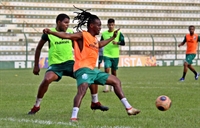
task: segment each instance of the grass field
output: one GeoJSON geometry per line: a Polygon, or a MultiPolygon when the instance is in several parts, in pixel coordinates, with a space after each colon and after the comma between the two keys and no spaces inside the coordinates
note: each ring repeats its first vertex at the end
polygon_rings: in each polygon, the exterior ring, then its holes
{"type": "MultiPolygon", "coordinates": [[[[106,112],[96,111],[95,112],[90,109],[90,105],[91,99],[89,89],[83,100],[79,112],[79,122],[74,124],[69,123],[69,121],[71,114],[73,99],[76,93],[76,82],[73,78],[65,77],[59,82],[53,82],[50,86],[41,104],[41,110],[35,115],[27,115],[28,112],[34,104],[38,87],[45,73],[45,69],[42,69],[39,76],[34,76],[32,73],[32,69],[8,70],[0,70],[0,128],[69,128],[73,127],[86,128],[200,128],[200,79],[196,81],[192,72],[188,71],[185,82],[179,82],[178,80],[182,75],[182,71],[183,67],[135,67],[133,68],[119,68],[118,75],[122,82],[122,87],[127,98],[133,106],[141,110],[140,114],[136,116],[128,116],[123,106],[113,92],[107,93],[102,93],[103,87],[99,85],[99,101],[110,108],[110,110],[106,112]],[[172,101],[172,107],[167,111],[163,112],[158,110],[155,106],[155,99],[160,95],[166,95],[170,97],[172,101]]],[[[200,67],[194,67],[200,72],[200,67]]]]}

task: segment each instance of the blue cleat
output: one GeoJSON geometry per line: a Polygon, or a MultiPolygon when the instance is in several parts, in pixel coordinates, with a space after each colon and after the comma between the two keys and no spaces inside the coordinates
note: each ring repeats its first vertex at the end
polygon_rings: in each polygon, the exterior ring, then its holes
{"type": "Polygon", "coordinates": [[[181,81],[181,82],[185,80],[184,78],[180,78],[179,81],[181,81]]]}
{"type": "Polygon", "coordinates": [[[198,78],[200,75],[198,72],[196,76],[195,75],[195,80],[198,80],[198,78]]]}

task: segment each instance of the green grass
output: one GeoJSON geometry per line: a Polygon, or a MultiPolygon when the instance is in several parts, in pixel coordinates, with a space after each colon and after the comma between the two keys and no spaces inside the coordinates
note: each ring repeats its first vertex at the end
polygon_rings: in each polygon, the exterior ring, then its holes
{"type": "MultiPolygon", "coordinates": [[[[194,79],[193,73],[189,70],[185,82],[178,82],[178,80],[181,76],[183,67],[135,67],[133,68],[119,68],[118,75],[122,82],[122,87],[125,94],[130,103],[135,107],[141,110],[140,114],[136,116],[128,116],[123,106],[114,93],[102,93],[103,87],[99,85],[99,101],[110,108],[110,110],[106,112],[97,111],[93,112],[90,108],[91,99],[89,89],[83,100],[78,115],[80,121],[76,124],[70,124],[69,120],[71,116],[72,107],[73,103],[73,99],[76,93],[76,82],[73,78],[65,77],[59,82],[53,82],[50,86],[48,91],[44,97],[41,106],[41,110],[35,115],[27,115],[27,112],[31,109],[34,104],[38,87],[43,78],[46,69],[42,69],[40,75],[38,76],[33,75],[31,69],[12,70],[0,70],[0,128],[67,128],[75,127],[86,128],[200,128],[200,80],[196,81],[194,79]],[[155,106],[155,99],[160,95],[166,95],[170,97],[172,101],[172,107],[167,111],[163,112],[158,110],[155,106]]],[[[200,71],[200,67],[194,67],[199,71],[200,71]]]]}

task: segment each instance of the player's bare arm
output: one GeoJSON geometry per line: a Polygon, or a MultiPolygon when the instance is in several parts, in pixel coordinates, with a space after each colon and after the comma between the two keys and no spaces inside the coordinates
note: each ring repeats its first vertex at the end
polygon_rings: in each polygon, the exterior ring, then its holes
{"type": "Polygon", "coordinates": [[[179,44],[178,47],[183,46],[186,42],[186,37],[185,37],[182,43],[179,44]]]}
{"type": "Polygon", "coordinates": [[[81,32],[78,32],[73,34],[69,34],[65,32],[54,32],[47,28],[43,30],[43,33],[50,34],[51,34],[58,37],[65,39],[75,40],[82,39],[83,36],[81,32]]]}
{"type": "Polygon", "coordinates": [[[183,42],[179,44],[178,47],[182,46],[186,43],[184,42],[183,42]]]}
{"type": "Polygon", "coordinates": [[[109,43],[110,41],[114,40],[117,35],[117,34],[120,29],[116,29],[118,30],[115,30],[112,37],[106,40],[99,41],[99,48],[103,47],[109,43]]]}
{"type": "Polygon", "coordinates": [[[43,47],[46,42],[45,40],[41,39],[40,40],[36,48],[34,59],[34,65],[33,74],[38,75],[39,75],[40,70],[39,65],[39,59],[41,52],[42,47],[43,47]]]}

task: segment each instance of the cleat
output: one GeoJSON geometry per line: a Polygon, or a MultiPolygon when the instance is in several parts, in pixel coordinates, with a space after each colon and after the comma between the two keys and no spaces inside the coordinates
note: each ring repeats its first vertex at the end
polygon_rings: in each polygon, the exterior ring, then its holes
{"type": "Polygon", "coordinates": [[[76,118],[72,118],[71,117],[70,122],[78,122],[78,119],[76,118]]]}
{"type": "Polygon", "coordinates": [[[101,105],[101,103],[100,102],[94,103],[92,101],[91,106],[92,111],[93,110],[97,110],[98,109],[102,111],[106,111],[110,109],[109,108],[105,106],[101,105]]]}
{"type": "Polygon", "coordinates": [[[33,106],[33,107],[29,113],[28,114],[30,115],[34,114],[40,110],[40,106],[38,107],[33,106]]]}
{"type": "Polygon", "coordinates": [[[125,110],[127,110],[127,114],[130,115],[136,115],[140,113],[140,112],[141,111],[136,109],[132,107],[128,109],[125,110]]]}
{"type": "Polygon", "coordinates": [[[185,79],[184,78],[180,78],[179,81],[184,81],[185,79]]]}
{"type": "Polygon", "coordinates": [[[198,78],[200,75],[200,73],[197,73],[196,77],[195,75],[195,80],[198,80],[198,78]]]}

